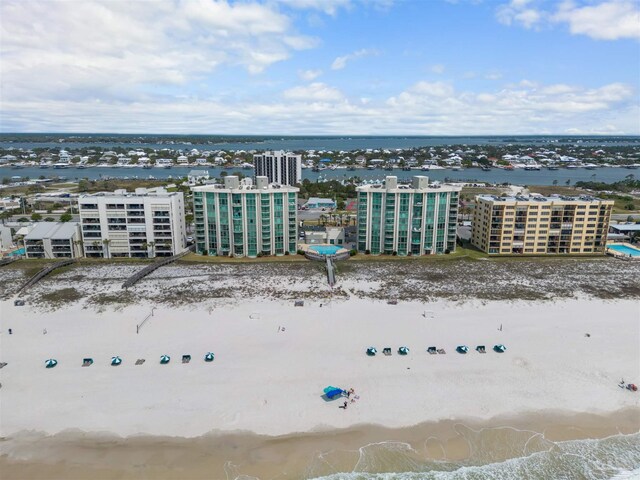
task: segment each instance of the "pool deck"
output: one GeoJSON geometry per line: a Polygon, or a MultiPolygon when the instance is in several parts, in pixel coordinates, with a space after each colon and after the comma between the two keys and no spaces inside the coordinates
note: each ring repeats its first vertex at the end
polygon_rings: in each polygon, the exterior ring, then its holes
{"type": "Polygon", "coordinates": [[[619,259],[635,261],[640,261],[640,249],[633,245],[626,242],[612,242],[607,244],[606,252],[607,254],[619,259]],[[623,246],[638,252],[637,256],[628,255],[621,252],[612,248],[612,246],[623,246]]]}

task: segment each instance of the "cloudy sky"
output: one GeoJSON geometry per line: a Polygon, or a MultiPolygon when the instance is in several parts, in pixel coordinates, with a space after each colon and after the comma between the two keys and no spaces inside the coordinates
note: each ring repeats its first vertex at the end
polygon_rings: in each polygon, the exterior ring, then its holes
{"type": "Polygon", "coordinates": [[[640,9],[638,0],[251,0],[151,0],[73,1],[1,0],[0,5],[0,132],[89,132],[247,134],[411,134],[434,135],[499,134],[640,134],[640,9]]]}

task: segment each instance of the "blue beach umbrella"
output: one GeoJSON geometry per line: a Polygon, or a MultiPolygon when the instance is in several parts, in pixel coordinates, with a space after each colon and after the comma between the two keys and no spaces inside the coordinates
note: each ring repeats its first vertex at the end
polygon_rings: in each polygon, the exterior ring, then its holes
{"type": "Polygon", "coordinates": [[[166,364],[169,363],[170,359],[171,358],[167,355],[162,355],[160,359],[160,363],[162,364],[166,364]]]}
{"type": "Polygon", "coordinates": [[[214,359],[214,353],[210,352],[209,352],[205,355],[204,360],[207,362],[212,362],[214,359]]]}
{"type": "Polygon", "coordinates": [[[366,355],[372,356],[376,355],[377,351],[377,349],[373,347],[369,347],[366,352],[368,354],[366,355]]]}
{"type": "Polygon", "coordinates": [[[459,353],[464,354],[468,353],[469,349],[466,345],[459,345],[461,346],[457,346],[456,351],[459,353]]]}
{"type": "Polygon", "coordinates": [[[505,346],[502,344],[498,344],[493,347],[493,348],[495,352],[500,353],[504,353],[506,350],[506,346],[505,346]]]}
{"type": "Polygon", "coordinates": [[[118,356],[113,356],[111,360],[111,365],[113,366],[117,366],[121,364],[122,363],[122,359],[118,356]]]}
{"type": "Polygon", "coordinates": [[[323,391],[327,398],[332,399],[342,395],[345,392],[341,389],[336,387],[331,386],[327,386],[323,391]]]}
{"type": "Polygon", "coordinates": [[[58,363],[57,360],[53,359],[48,359],[47,361],[46,359],[45,366],[47,368],[51,368],[55,367],[58,363]]]}
{"type": "Polygon", "coordinates": [[[407,355],[409,352],[409,348],[405,346],[401,346],[398,350],[398,353],[402,355],[407,355]]]}

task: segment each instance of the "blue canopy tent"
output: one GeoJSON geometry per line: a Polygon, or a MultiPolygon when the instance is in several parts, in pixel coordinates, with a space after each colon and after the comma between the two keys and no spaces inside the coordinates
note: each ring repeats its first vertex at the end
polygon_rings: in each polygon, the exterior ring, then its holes
{"type": "Polygon", "coordinates": [[[204,360],[207,362],[212,362],[214,359],[214,353],[210,352],[209,352],[205,355],[204,360]]]}
{"type": "Polygon", "coordinates": [[[113,356],[111,360],[111,365],[113,366],[117,366],[121,364],[122,363],[122,359],[118,356],[113,356]]]}
{"type": "Polygon", "coordinates": [[[401,346],[398,350],[398,353],[401,355],[407,355],[409,352],[409,348],[405,346],[401,346]]]}
{"type": "Polygon", "coordinates": [[[160,359],[160,363],[163,364],[168,364],[170,360],[170,357],[167,355],[162,355],[160,359]]]}
{"type": "Polygon", "coordinates": [[[324,389],[324,393],[326,397],[330,399],[334,399],[341,396],[345,392],[341,389],[336,387],[330,386],[329,386],[324,389]]]}
{"type": "Polygon", "coordinates": [[[377,349],[373,347],[368,347],[366,353],[370,356],[375,356],[377,352],[377,349]]]}
{"type": "Polygon", "coordinates": [[[505,346],[502,344],[498,344],[493,347],[493,348],[495,352],[500,353],[504,353],[506,350],[506,346],[505,346]]]}
{"type": "Polygon", "coordinates": [[[464,354],[468,353],[469,349],[466,345],[459,345],[458,347],[457,345],[456,351],[459,353],[464,354]]]}
{"type": "Polygon", "coordinates": [[[45,366],[47,368],[51,368],[55,367],[58,363],[57,360],[53,359],[48,359],[47,361],[46,359],[45,366]]]}

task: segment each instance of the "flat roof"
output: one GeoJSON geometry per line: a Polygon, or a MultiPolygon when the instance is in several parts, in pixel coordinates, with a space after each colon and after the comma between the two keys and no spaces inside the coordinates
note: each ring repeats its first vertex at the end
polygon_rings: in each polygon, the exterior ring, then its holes
{"type": "Polygon", "coordinates": [[[515,203],[519,202],[544,203],[555,202],[559,203],[570,202],[576,202],[588,204],[602,202],[613,204],[613,200],[607,200],[587,195],[577,196],[545,196],[541,195],[519,196],[512,196],[502,197],[494,195],[477,195],[476,198],[484,201],[500,203],[515,203]]]}
{"type": "Polygon", "coordinates": [[[610,227],[616,230],[621,231],[627,232],[634,231],[640,231],[640,224],[610,224],[610,227]]]}
{"type": "Polygon", "coordinates": [[[54,240],[59,239],[71,239],[75,233],[76,235],[78,223],[76,222],[39,222],[35,224],[33,229],[25,236],[25,240],[40,240],[45,238],[49,238],[54,240]]]}
{"type": "Polygon", "coordinates": [[[254,192],[258,193],[262,191],[271,192],[275,192],[280,191],[288,193],[299,192],[299,188],[286,185],[274,184],[270,184],[263,188],[259,188],[255,185],[243,185],[241,184],[232,188],[227,187],[223,184],[208,184],[206,185],[198,186],[190,188],[194,192],[221,192],[219,193],[228,192],[234,192],[239,193],[254,192]]]}

